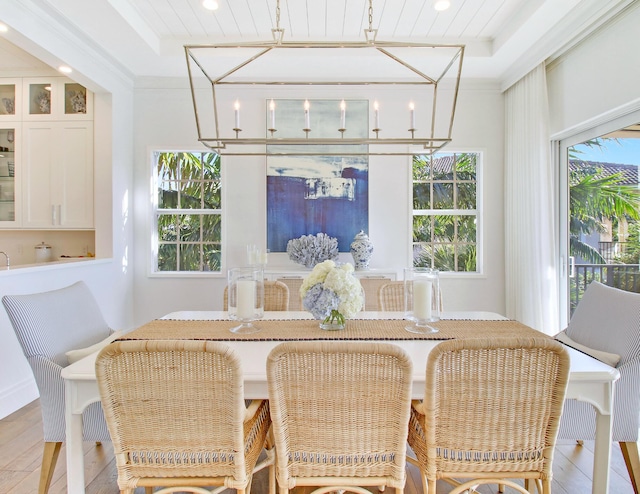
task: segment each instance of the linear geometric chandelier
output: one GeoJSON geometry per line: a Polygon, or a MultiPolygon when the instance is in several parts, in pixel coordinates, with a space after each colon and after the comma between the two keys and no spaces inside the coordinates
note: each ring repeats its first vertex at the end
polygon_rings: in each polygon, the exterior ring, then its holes
{"type": "Polygon", "coordinates": [[[268,41],[202,45],[184,45],[199,142],[222,155],[318,154],[318,146],[340,146],[333,151],[321,151],[326,155],[392,155],[431,154],[450,142],[464,56],[464,45],[444,45],[383,41],[376,40],[377,30],[373,28],[373,0],[369,0],[368,25],[364,41],[324,42],[283,41],[284,29],[280,27],[280,1],[276,0],[276,28],[272,29],[273,39],[268,41]],[[349,98],[338,96],[339,104],[335,109],[335,129],[317,134],[310,118],[316,93],[326,98],[327,92],[318,91],[320,86],[330,88],[332,97],[340,93],[340,88],[355,87],[365,92],[369,108],[366,116],[366,135],[355,135],[348,122],[351,117],[349,98]],[[300,105],[300,126],[294,131],[282,131],[276,122],[288,118],[292,114],[281,114],[276,101],[284,86],[288,94],[303,94],[300,105]],[[240,124],[240,111],[251,116],[245,129],[240,124]],[[255,87],[261,88],[266,96],[257,101],[253,96],[255,87]],[[356,151],[350,151],[349,145],[359,145],[356,151]],[[269,88],[274,88],[274,96],[269,96],[269,88]],[[384,122],[396,122],[387,127],[384,122]],[[246,105],[253,105],[248,113],[246,105]]]}

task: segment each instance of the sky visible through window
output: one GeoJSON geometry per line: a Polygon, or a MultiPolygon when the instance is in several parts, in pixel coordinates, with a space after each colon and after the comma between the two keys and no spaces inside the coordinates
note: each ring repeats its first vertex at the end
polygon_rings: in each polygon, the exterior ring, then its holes
{"type": "Polygon", "coordinates": [[[640,139],[628,138],[619,138],[615,140],[605,140],[602,147],[589,147],[583,144],[573,146],[580,153],[576,153],[577,158],[587,161],[602,162],[620,164],[640,165],[640,139]]]}

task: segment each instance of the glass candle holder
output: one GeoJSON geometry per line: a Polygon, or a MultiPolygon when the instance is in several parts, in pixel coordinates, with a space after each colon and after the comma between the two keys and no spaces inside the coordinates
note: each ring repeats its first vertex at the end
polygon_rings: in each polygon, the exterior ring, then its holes
{"type": "Polygon", "coordinates": [[[261,319],[264,315],[264,276],[262,267],[251,266],[245,267],[232,268],[228,270],[228,311],[230,319],[240,321],[240,324],[230,329],[231,332],[242,334],[256,333],[262,329],[253,324],[254,321],[261,319]]]}
{"type": "Polygon", "coordinates": [[[440,320],[440,306],[439,271],[431,268],[416,268],[405,268],[404,275],[405,318],[412,322],[404,328],[408,331],[415,333],[433,333],[439,331],[429,324],[440,320]]]}

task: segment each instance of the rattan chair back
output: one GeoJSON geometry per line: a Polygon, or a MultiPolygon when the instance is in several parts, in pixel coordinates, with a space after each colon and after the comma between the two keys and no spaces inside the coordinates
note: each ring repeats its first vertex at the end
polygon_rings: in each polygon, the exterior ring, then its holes
{"type": "MultiPolygon", "coordinates": [[[[287,285],[279,281],[275,281],[265,280],[263,284],[264,288],[264,311],[285,311],[289,310],[289,289],[287,285]]],[[[223,297],[223,310],[228,310],[228,286],[225,286],[223,297]]]]}
{"type": "Polygon", "coordinates": [[[569,375],[569,357],[562,345],[547,337],[535,338],[464,339],[447,341],[439,344],[429,354],[426,369],[426,384],[424,402],[413,406],[408,441],[416,456],[423,478],[425,492],[436,494],[436,479],[468,478],[479,479],[478,483],[501,483],[501,479],[524,478],[538,481],[544,493],[550,492],[552,459],[569,375]]]}
{"type": "Polygon", "coordinates": [[[247,410],[243,395],[243,380],[239,357],[226,344],[208,341],[165,341],[126,341],[113,343],[100,352],[96,361],[96,375],[108,428],[112,437],[121,492],[132,494],[137,486],[225,486],[243,492],[249,487],[254,467],[263,448],[270,424],[268,401],[254,402],[247,410]]]}
{"type": "Polygon", "coordinates": [[[270,354],[267,361],[268,387],[276,449],[276,472],[281,494],[296,486],[336,486],[336,490],[354,491],[363,486],[391,486],[401,492],[405,483],[406,442],[410,405],[412,366],[410,359],[403,350],[394,345],[356,342],[317,342],[305,341],[281,343],[270,354]]]}

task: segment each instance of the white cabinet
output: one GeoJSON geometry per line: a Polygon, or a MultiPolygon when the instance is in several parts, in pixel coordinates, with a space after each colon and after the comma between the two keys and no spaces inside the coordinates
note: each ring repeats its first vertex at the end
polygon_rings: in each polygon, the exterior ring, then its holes
{"type": "Polygon", "coordinates": [[[21,168],[22,178],[22,227],[45,229],[75,229],[90,228],[94,227],[93,214],[93,123],[88,121],[44,121],[23,123],[23,148],[21,168]]]}
{"type": "MultiPolygon", "coordinates": [[[[372,269],[363,271],[355,271],[354,274],[360,281],[365,293],[365,310],[370,311],[376,311],[378,302],[378,290],[381,285],[390,281],[395,281],[397,277],[397,272],[390,270],[386,270],[372,269]]],[[[310,271],[287,271],[267,270],[264,277],[269,280],[275,280],[283,282],[288,286],[290,294],[289,309],[293,311],[304,310],[302,306],[299,291],[303,281],[310,271]]]]}

